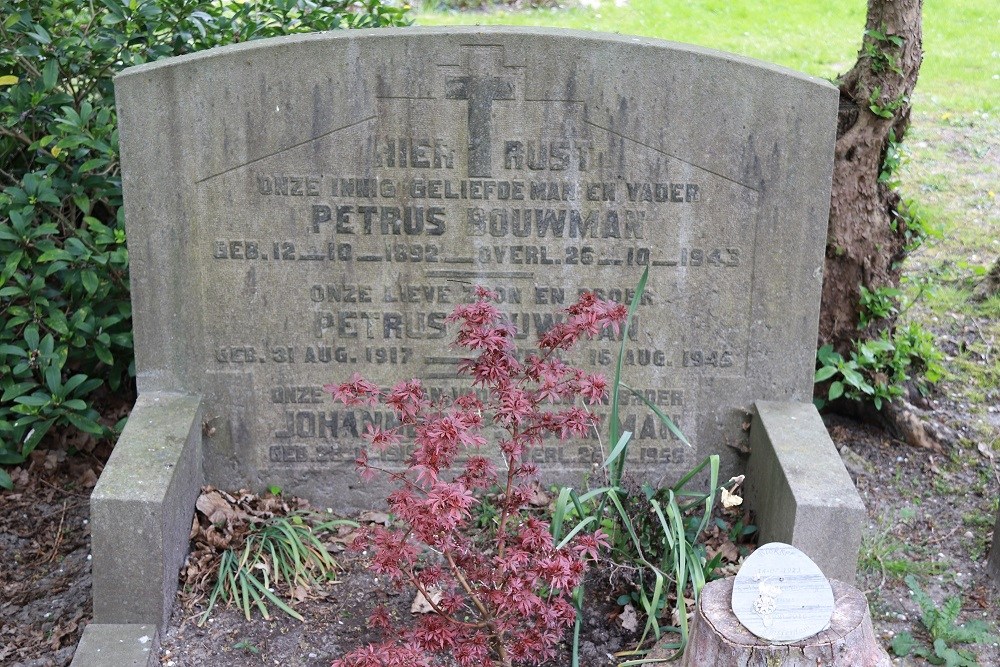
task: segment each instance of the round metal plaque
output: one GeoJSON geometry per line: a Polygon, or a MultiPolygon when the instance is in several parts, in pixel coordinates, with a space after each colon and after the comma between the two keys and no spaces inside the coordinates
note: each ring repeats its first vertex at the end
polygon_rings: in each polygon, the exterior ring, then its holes
{"type": "Polygon", "coordinates": [[[739,621],[753,634],[772,643],[791,643],[813,636],[828,627],[835,605],[832,589],[829,582],[815,563],[799,549],[783,543],[770,543],[761,547],[748,557],[735,578],[732,596],[732,609],[739,621]]]}

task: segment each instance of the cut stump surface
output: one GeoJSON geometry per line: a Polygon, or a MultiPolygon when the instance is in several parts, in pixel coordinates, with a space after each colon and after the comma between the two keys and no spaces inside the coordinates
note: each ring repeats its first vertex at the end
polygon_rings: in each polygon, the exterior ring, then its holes
{"type": "Polygon", "coordinates": [[[741,624],[732,611],[731,602],[734,578],[726,578],[707,583],[702,592],[692,625],[688,646],[681,663],[681,667],[713,667],[720,665],[743,667],[887,667],[893,663],[875,637],[866,598],[859,590],[845,583],[831,580],[835,603],[835,608],[828,628],[812,637],[788,644],[773,645],[754,635],[741,624]]]}

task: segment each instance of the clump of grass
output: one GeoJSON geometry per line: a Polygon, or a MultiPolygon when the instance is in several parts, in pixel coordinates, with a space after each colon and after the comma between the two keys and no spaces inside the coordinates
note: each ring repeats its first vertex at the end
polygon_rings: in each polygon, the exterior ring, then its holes
{"type": "Polygon", "coordinates": [[[274,516],[249,526],[244,544],[237,548],[230,547],[221,553],[217,571],[216,582],[209,595],[207,607],[197,622],[202,626],[209,617],[216,603],[220,601],[229,605],[235,604],[249,621],[253,607],[257,608],[265,619],[270,619],[268,602],[295,619],[303,620],[302,616],[278,596],[275,590],[284,590],[292,597],[300,599],[320,582],[334,580],[339,565],[315,534],[344,521],[338,520],[325,522],[312,528],[305,513],[296,513],[289,516],[274,516]]]}
{"type": "Polygon", "coordinates": [[[265,619],[270,619],[272,606],[298,620],[303,619],[292,607],[293,602],[306,599],[314,587],[323,582],[335,580],[339,565],[320,538],[325,533],[348,532],[358,524],[350,520],[326,518],[310,510],[305,500],[281,496],[279,488],[260,496],[244,489],[235,494],[205,486],[196,504],[197,512],[191,535],[192,548],[181,574],[184,585],[180,597],[188,609],[207,600],[205,611],[197,615],[199,625],[204,625],[217,603],[236,605],[249,620],[255,607],[265,619]]]}

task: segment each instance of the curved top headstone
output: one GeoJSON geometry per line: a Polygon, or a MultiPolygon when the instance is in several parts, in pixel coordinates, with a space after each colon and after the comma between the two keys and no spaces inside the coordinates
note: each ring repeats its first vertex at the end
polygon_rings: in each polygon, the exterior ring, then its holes
{"type": "MultiPolygon", "coordinates": [[[[354,490],[353,464],[365,424],[389,419],[386,411],[335,407],[319,388],[359,370],[384,385],[418,376],[439,396],[459,388],[443,319],[477,282],[497,289],[527,346],[582,289],[627,302],[645,266],[651,275],[625,363],[625,380],[676,421],[700,451],[685,448],[637,399],[624,408],[624,427],[636,434],[630,456],[654,475],[677,473],[714,450],[733,468],[735,450],[721,444],[745,437],[740,425],[753,400],[810,400],[838,91],[827,83],[780,68],[699,48],[648,39],[546,29],[478,28],[341,31],[253,42],[131,68],[116,77],[139,389],[193,392],[205,396],[205,470],[211,484],[273,484],[317,499],[335,496],[342,507],[368,502],[354,490]]],[[[547,442],[533,453],[547,479],[568,481],[603,459],[597,439],[567,444],[547,442]]],[[[612,373],[619,342],[607,337],[580,350],[575,362],[612,373]]],[[[381,455],[387,467],[404,460],[401,448],[381,455]]]]}

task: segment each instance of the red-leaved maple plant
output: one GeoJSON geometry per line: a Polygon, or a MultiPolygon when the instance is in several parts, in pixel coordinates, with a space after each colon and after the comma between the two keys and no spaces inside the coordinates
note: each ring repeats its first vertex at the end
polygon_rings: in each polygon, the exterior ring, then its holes
{"type": "Polygon", "coordinates": [[[532,495],[531,480],[538,473],[527,454],[546,437],[580,437],[596,426],[597,418],[581,404],[601,402],[607,392],[607,380],[600,374],[589,374],[560,360],[558,353],[610,326],[617,334],[627,315],[627,308],[586,294],[566,311],[567,316],[539,339],[538,352],[519,362],[514,345],[515,329],[492,302],[498,295],[478,286],[474,302],[457,306],[448,321],[460,323],[456,344],[473,355],[459,363],[458,373],[471,376],[474,390],[454,398],[432,401],[418,379],[401,382],[385,392],[356,373],[347,383],[325,386],[335,399],[349,406],[385,404],[394,410],[399,424],[391,429],[369,424],[365,437],[376,452],[400,443],[405,433],[413,438],[413,450],[402,472],[382,469],[363,451],[355,463],[364,479],[386,474],[395,486],[387,500],[395,521],[393,526],[363,529],[353,547],[372,550],[372,570],[397,585],[413,585],[433,608],[410,629],[393,628],[389,613],[381,607],[369,619],[369,625],[392,631],[395,640],[356,649],[333,663],[333,667],[430,667],[438,657],[448,656],[464,667],[536,665],[555,656],[558,643],[576,618],[571,593],[580,584],[589,563],[607,543],[603,533],[581,534],[560,547],[553,542],[548,523],[523,513],[532,495]],[[478,501],[475,492],[500,485],[499,516],[485,528],[474,529],[470,511],[478,501]],[[496,453],[483,433],[497,433],[496,453]]]}

